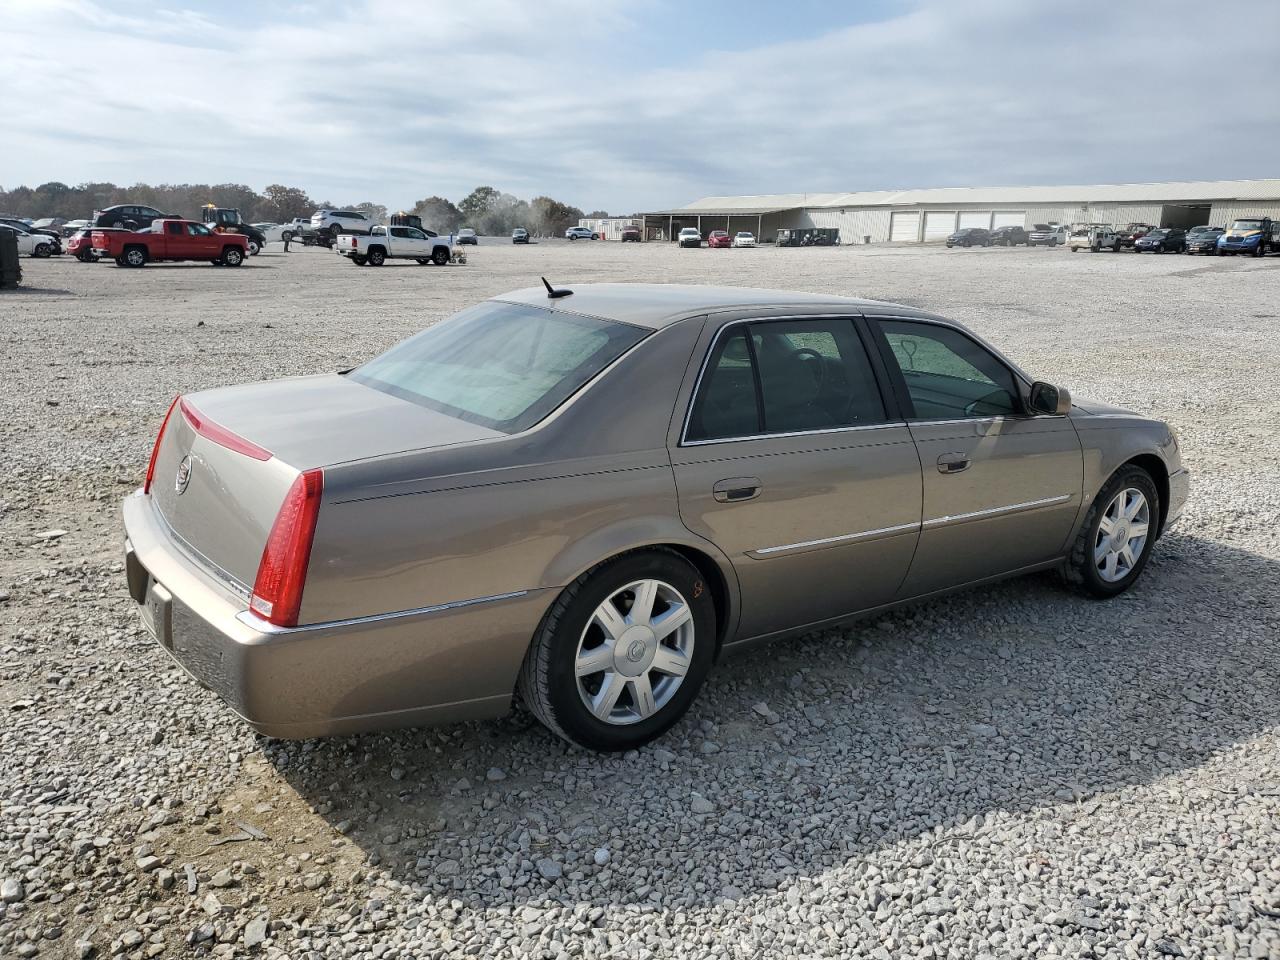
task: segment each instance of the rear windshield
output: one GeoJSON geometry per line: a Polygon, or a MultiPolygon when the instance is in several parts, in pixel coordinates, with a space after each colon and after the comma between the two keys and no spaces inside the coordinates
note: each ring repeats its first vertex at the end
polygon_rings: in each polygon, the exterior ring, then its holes
{"type": "Polygon", "coordinates": [[[630,325],[525,305],[486,301],[399,344],[349,374],[353,380],[454,417],[507,433],[521,432],[539,422],[601,370],[644,337],[648,331],[630,325]]]}

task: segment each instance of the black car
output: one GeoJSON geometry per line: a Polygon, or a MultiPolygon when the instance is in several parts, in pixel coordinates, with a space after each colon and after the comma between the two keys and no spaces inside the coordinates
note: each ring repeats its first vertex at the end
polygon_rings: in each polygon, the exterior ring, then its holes
{"type": "Polygon", "coordinates": [[[177,215],[164,213],[148,206],[131,204],[113,206],[95,212],[93,225],[101,227],[121,227],[133,230],[148,227],[157,219],[186,219],[177,215]]]}
{"type": "Polygon", "coordinates": [[[1029,245],[1029,234],[1022,226],[1003,226],[991,231],[989,238],[992,245],[1016,246],[1020,244],[1029,245]]]}
{"type": "Polygon", "coordinates": [[[1217,239],[1226,231],[1221,227],[1203,225],[1194,227],[1186,235],[1184,253],[1192,254],[1206,253],[1210,255],[1217,255],[1217,239]]]}
{"type": "Polygon", "coordinates": [[[1137,252],[1182,252],[1186,246],[1186,231],[1176,228],[1160,228],[1149,232],[1135,241],[1134,245],[1137,252]]]}
{"type": "Polygon", "coordinates": [[[958,246],[968,247],[975,246],[991,246],[991,232],[984,228],[971,227],[959,229],[948,237],[946,241],[947,248],[958,246]]]}

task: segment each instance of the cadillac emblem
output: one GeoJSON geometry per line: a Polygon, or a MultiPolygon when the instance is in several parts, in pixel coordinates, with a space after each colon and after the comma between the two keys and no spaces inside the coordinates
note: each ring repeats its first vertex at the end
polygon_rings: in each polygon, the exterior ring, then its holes
{"type": "Polygon", "coordinates": [[[192,465],[190,455],[183,457],[178,467],[175,479],[175,490],[178,495],[183,494],[187,488],[191,477],[192,465]]]}

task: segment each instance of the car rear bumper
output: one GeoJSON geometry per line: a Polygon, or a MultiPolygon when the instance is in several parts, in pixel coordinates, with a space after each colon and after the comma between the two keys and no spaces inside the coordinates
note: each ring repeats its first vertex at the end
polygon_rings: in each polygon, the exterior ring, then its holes
{"type": "Polygon", "coordinates": [[[276,627],[250,613],[244,588],[223,581],[189,556],[172,537],[149,498],[138,492],[124,500],[125,564],[130,593],[140,607],[144,624],[162,647],[197,681],[219,695],[236,714],[263,735],[293,739],[501,716],[508,709],[520,663],[551,597],[543,589],[291,629],[276,627]]]}

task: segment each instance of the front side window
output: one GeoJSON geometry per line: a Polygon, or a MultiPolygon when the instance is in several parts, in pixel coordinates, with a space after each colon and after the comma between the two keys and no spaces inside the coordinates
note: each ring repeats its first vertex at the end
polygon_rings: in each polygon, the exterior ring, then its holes
{"type": "Polygon", "coordinates": [[[1013,373],[990,352],[957,330],[934,324],[882,319],[879,324],[892,359],[901,373],[917,419],[939,420],[1012,415],[1021,411],[1013,373]]]}
{"type": "Polygon", "coordinates": [[[687,440],[705,440],[815,431],[881,423],[885,418],[885,411],[870,363],[851,321],[845,318],[816,318],[809,320],[763,321],[735,327],[721,336],[709,361],[691,413],[687,440]]]}
{"type": "Polygon", "coordinates": [[[521,432],[539,422],[614,360],[644,338],[649,331],[632,325],[526,305],[489,302],[477,305],[405,341],[348,374],[353,380],[451,416],[507,433],[521,432]]]}
{"type": "Polygon", "coordinates": [[[392,227],[390,231],[391,236],[405,239],[410,238],[413,236],[408,228],[400,227],[392,227]]]}
{"type": "Polygon", "coordinates": [[[190,223],[186,225],[188,234],[194,236],[210,236],[211,234],[210,229],[201,224],[190,223]]]}

